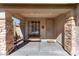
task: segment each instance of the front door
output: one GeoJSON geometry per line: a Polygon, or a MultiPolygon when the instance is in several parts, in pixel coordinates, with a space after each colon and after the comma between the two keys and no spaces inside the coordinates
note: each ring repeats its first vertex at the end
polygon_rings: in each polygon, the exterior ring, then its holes
{"type": "MultiPolygon", "coordinates": [[[[29,21],[28,25],[29,29],[28,32],[29,30],[29,35],[28,33],[29,37],[30,38],[35,38],[33,39],[37,38],[40,38],[40,21],[29,21]]],[[[38,40],[39,40],[40,39],[38,39],[38,40]]]]}

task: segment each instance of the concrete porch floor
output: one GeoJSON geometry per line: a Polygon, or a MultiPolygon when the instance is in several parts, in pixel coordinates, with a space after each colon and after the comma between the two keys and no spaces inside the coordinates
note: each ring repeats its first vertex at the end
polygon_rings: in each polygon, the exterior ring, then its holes
{"type": "Polygon", "coordinates": [[[58,45],[60,44],[56,42],[54,43],[40,42],[30,42],[21,48],[10,54],[9,56],[69,56],[69,54],[65,51],[63,49],[61,45],[58,45]]]}

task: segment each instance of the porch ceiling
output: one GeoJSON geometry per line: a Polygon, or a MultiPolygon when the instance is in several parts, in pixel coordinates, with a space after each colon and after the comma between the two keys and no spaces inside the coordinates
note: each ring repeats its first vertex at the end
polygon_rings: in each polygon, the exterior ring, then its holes
{"type": "Polygon", "coordinates": [[[55,17],[63,13],[65,13],[73,9],[74,7],[75,9],[75,5],[71,4],[4,4],[0,5],[0,7],[1,9],[0,10],[2,10],[8,11],[12,13],[13,13],[24,16],[25,17],[55,17]]]}
{"type": "Polygon", "coordinates": [[[63,13],[65,13],[73,9],[8,9],[9,12],[13,13],[24,16],[25,17],[55,17],[63,13]]]}
{"type": "Polygon", "coordinates": [[[26,11],[26,12],[20,14],[23,15],[25,17],[55,17],[59,15],[60,14],[65,13],[71,9],[29,9],[27,10],[26,11]]]}
{"type": "Polygon", "coordinates": [[[21,15],[25,17],[55,17],[63,13],[65,13],[71,10],[72,9],[16,9],[14,10],[12,9],[8,10],[12,13],[16,13],[21,15]]]}

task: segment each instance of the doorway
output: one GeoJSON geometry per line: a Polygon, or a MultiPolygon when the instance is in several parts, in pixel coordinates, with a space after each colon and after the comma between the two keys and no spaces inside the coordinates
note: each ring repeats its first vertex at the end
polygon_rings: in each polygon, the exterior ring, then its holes
{"type": "Polygon", "coordinates": [[[29,40],[32,41],[34,40],[35,41],[40,41],[40,21],[28,21],[28,30],[29,34],[28,32],[29,40]]]}

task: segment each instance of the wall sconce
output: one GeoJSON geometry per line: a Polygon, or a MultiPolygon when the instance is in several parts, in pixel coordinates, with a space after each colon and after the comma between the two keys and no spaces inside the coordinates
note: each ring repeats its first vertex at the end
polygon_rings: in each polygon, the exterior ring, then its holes
{"type": "Polygon", "coordinates": [[[44,26],[42,26],[42,29],[44,29],[44,26]]]}

